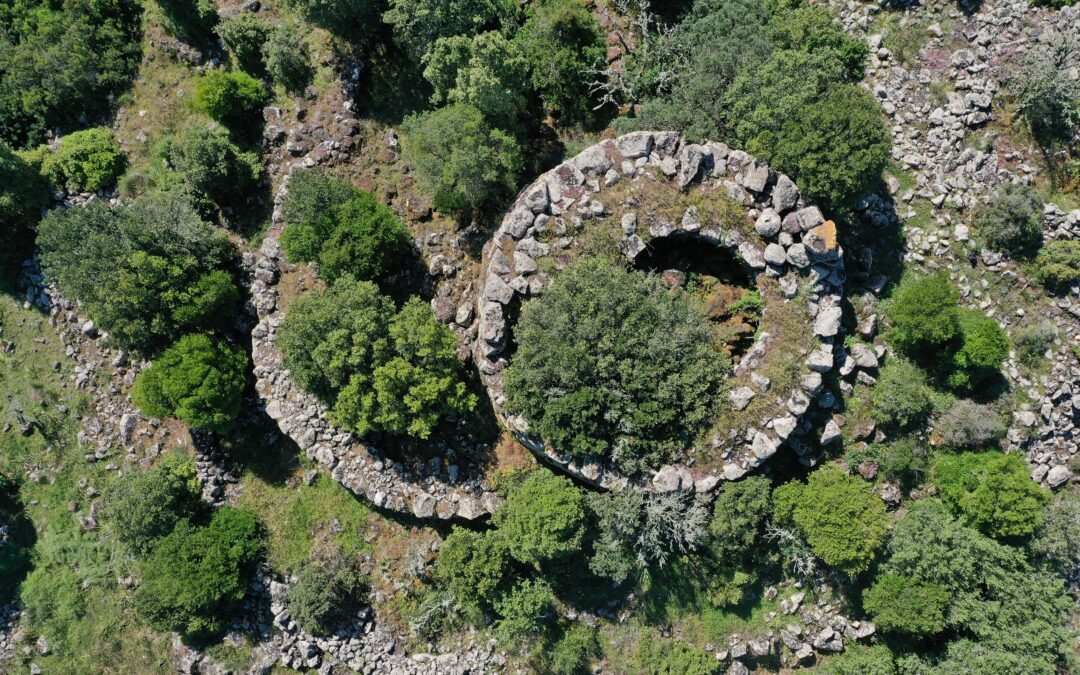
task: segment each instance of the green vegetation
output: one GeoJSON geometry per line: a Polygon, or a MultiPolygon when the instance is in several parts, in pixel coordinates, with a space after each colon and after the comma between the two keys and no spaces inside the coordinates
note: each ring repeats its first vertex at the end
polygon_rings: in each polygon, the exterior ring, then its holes
{"type": "Polygon", "coordinates": [[[256,117],[259,109],[265,101],[267,94],[261,82],[246,73],[238,71],[211,70],[197,79],[192,104],[195,110],[205,113],[214,120],[231,127],[238,127],[249,123],[256,117]]]}
{"type": "Polygon", "coordinates": [[[246,380],[247,356],[240,347],[234,347],[204,334],[189,334],[180,338],[177,343],[167,349],[145,370],[137,377],[131,393],[132,399],[145,414],[155,417],[177,417],[194,428],[219,431],[227,429],[239,414],[246,380]]]}
{"type": "Polygon", "coordinates": [[[890,341],[899,348],[911,354],[934,350],[947,344],[955,337],[959,329],[955,308],[959,302],[959,294],[944,272],[933,275],[905,280],[894,294],[888,307],[888,314],[891,324],[891,330],[888,336],[890,341]]]}
{"type": "Polygon", "coordinates": [[[581,492],[568,480],[546,471],[538,471],[532,473],[510,492],[505,503],[494,513],[493,520],[510,554],[522,563],[535,564],[575,554],[581,548],[585,515],[581,492]]]}
{"type": "Polygon", "coordinates": [[[550,585],[543,579],[524,579],[517,582],[511,590],[495,601],[495,609],[502,617],[495,626],[495,633],[504,644],[520,647],[521,641],[531,641],[541,636],[545,626],[553,617],[556,599],[550,585]]]}
{"type": "Polygon", "coordinates": [[[1005,436],[1007,428],[999,413],[989,406],[979,405],[969,400],[959,399],[934,423],[934,430],[943,448],[951,450],[983,448],[992,444],[1005,436]]]}
{"type": "Polygon", "coordinates": [[[1042,201],[1037,196],[1032,188],[1012,183],[1008,183],[998,189],[977,211],[973,221],[978,235],[990,249],[1018,256],[1030,255],[1037,250],[1041,242],[1041,223],[1042,201]]]}
{"type": "Polygon", "coordinates": [[[392,210],[377,201],[372,194],[355,189],[346,181],[313,171],[305,171],[297,174],[290,185],[290,193],[284,208],[287,225],[281,237],[282,245],[291,262],[319,261],[321,276],[331,282],[346,274],[365,281],[381,281],[383,277],[397,270],[411,246],[408,233],[401,221],[392,210]]]}
{"type": "Polygon", "coordinates": [[[182,190],[188,193],[201,212],[208,214],[216,207],[238,204],[240,195],[251,190],[262,177],[263,169],[256,154],[242,151],[230,140],[227,131],[215,125],[209,126],[199,122],[187,123],[174,137],[164,140],[158,153],[169,168],[174,172],[182,190]]]}
{"type": "Polygon", "coordinates": [[[0,235],[8,244],[0,254],[0,279],[25,251],[21,243],[40,216],[40,210],[49,198],[47,182],[41,178],[39,168],[28,153],[16,152],[0,139],[0,235]]]}
{"type": "Polygon", "coordinates": [[[97,128],[75,132],[63,138],[55,154],[47,155],[43,164],[42,170],[56,186],[78,192],[94,192],[113,186],[126,167],[126,156],[108,129],[97,128]]]}
{"type": "Polygon", "coordinates": [[[826,466],[812,473],[806,483],[789,482],[776,489],[773,494],[775,518],[780,522],[794,524],[815,554],[824,562],[850,575],[856,575],[869,569],[885,539],[890,522],[881,499],[869,491],[860,479],[846,475],[834,467],[826,466]]]}
{"type": "Polygon", "coordinates": [[[889,632],[898,632],[916,636],[937,634],[943,630],[945,623],[944,612],[951,598],[948,590],[937,585],[901,576],[887,574],[877,578],[872,586],[863,594],[863,606],[873,619],[876,625],[889,632]]]}
{"type": "Polygon", "coordinates": [[[457,343],[449,329],[437,322],[429,306],[416,298],[407,302],[395,316],[392,302],[370,283],[344,276],[326,291],[311,293],[295,300],[280,330],[278,342],[286,363],[300,385],[333,406],[332,418],[360,434],[376,431],[427,438],[445,417],[474,409],[477,400],[464,383],[461,364],[456,355],[457,343]]]}
{"type": "Polygon", "coordinates": [[[512,136],[488,124],[482,112],[468,105],[458,104],[407,118],[404,124],[405,137],[403,145],[406,157],[415,168],[420,187],[433,197],[435,209],[451,213],[478,207],[510,192],[517,184],[517,175],[522,167],[522,148],[512,136]]]}
{"type": "Polygon", "coordinates": [[[301,92],[314,75],[307,43],[301,39],[297,32],[287,27],[280,27],[271,31],[263,49],[266,70],[274,81],[282,85],[290,92],[301,92]]]}
{"type": "Polygon", "coordinates": [[[429,52],[440,38],[479,33],[486,28],[498,25],[502,21],[511,22],[517,10],[517,4],[511,0],[446,0],[439,2],[430,2],[426,0],[389,0],[389,9],[383,16],[384,21],[392,27],[395,40],[418,59],[429,52]]]}
{"type": "Polygon", "coordinates": [[[505,577],[508,560],[508,552],[501,535],[491,532],[481,534],[464,528],[455,528],[445,540],[439,554],[437,568],[439,576],[462,603],[473,602],[489,605],[494,601],[505,577]]]}
{"type": "Polygon", "coordinates": [[[1026,463],[1017,454],[987,453],[964,453],[940,456],[935,465],[936,483],[940,489],[943,501],[974,527],[995,538],[1023,537],[1033,534],[1041,525],[1043,507],[1049,499],[1049,493],[1030,480],[1026,463]]]}
{"type": "Polygon", "coordinates": [[[714,412],[724,366],[723,354],[711,346],[711,330],[702,312],[687,296],[670,294],[659,279],[626,270],[598,258],[580,260],[554,278],[540,299],[524,305],[516,330],[519,347],[506,374],[507,410],[523,415],[536,433],[557,450],[578,457],[593,455],[612,458],[623,471],[635,474],[660,465],[704,427],[714,412]]]}
{"type": "Polygon", "coordinates": [[[479,110],[486,119],[504,127],[513,127],[526,104],[523,94],[527,66],[526,59],[520,47],[495,30],[470,37],[464,35],[440,38],[424,57],[424,76],[433,86],[432,104],[446,103],[467,105],[479,110]]]}
{"type": "Polygon", "coordinates": [[[110,110],[114,96],[133,79],[140,59],[141,5],[133,0],[99,0],[91,3],[80,0],[22,0],[4,4],[0,9],[0,108],[0,140],[16,147],[31,147],[45,141],[46,132],[57,127],[71,131],[110,110]]]}
{"type": "Polygon", "coordinates": [[[1080,38],[1075,32],[1048,30],[1041,34],[1034,48],[1025,50],[1021,59],[1014,66],[1009,86],[1018,113],[1037,140],[1046,145],[1055,145],[1068,139],[1075,129],[1080,113],[1077,103],[1080,99],[1080,81],[1072,76],[1080,62],[1080,38]]]}
{"type": "Polygon", "coordinates": [[[285,0],[284,5],[302,16],[308,21],[332,32],[362,42],[377,24],[377,4],[368,0],[285,0]]]}
{"type": "Polygon", "coordinates": [[[207,526],[195,526],[182,521],[173,532],[161,539],[141,566],[142,582],[136,592],[139,611],[145,615],[152,625],[162,630],[176,630],[188,640],[204,639],[218,633],[224,628],[226,619],[244,597],[250,577],[264,550],[264,528],[252,512],[223,506],[214,515],[207,526]]]}
{"type": "Polygon", "coordinates": [[[145,556],[157,541],[171,532],[180,521],[184,514],[197,512],[199,507],[199,486],[194,462],[183,452],[174,451],[165,455],[149,470],[143,473],[133,472],[115,484],[105,497],[104,517],[110,524],[117,539],[129,547],[136,555],[145,556]]]}
{"type": "Polygon", "coordinates": [[[877,384],[872,392],[873,408],[873,416],[881,423],[900,429],[910,429],[923,422],[933,410],[934,393],[927,383],[926,375],[916,366],[910,362],[902,359],[890,359],[882,370],[877,384]]]}
{"type": "Polygon", "coordinates": [[[1080,563],[1080,495],[1074,492],[1064,492],[1054,497],[1045,507],[1042,522],[1029,543],[1032,559],[1036,564],[1062,576],[1066,576],[1075,570],[1080,563]]]}
{"type": "Polygon", "coordinates": [[[306,631],[317,636],[329,636],[346,622],[355,611],[362,599],[363,581],[353,562],[342,555],[338,554],[310,561],[297,572],[297,581],[290,586],[287,599],[291,617],[306,631]]]}
{"type": "Polygon", "coordinates": [[[976,310],[961,308],[958,312],[960,345],[952,357],[952,371],[948,377],[948,384],[954,389],[973,390],[988,379],[999,374],[1000,368],[1008,355],[1011,346],[1005,332],[994,318],[988,317],[976,310]]]}
{"type": "Polygon", "coordinates": [[[226,19],[219,23],[216,29],[226,47],[243,70],[249,73],[260,73],[263,67],[263,49],[272,31],[271,25],[254,13],[242,12],[236,16],[226,19]]]}
{"type": "Polygon", "coordinates": [[[651,675],[718,675],[722,670],[722,664],[711,655],[702,650],[688,645],[684,642],[671,639],[649,639],[640,642],[632,657],[632,661],[635,672],[651,675]]]}
{"type": "Polygon", "coordinates": [[[203,221],[183,196],[172,192],[152,194],[116,208],[98,200],[85,208],[53,210],[39,226],[38,238],[44,270],[68,296],[79,300],[98,326],[109,333],[112,341],[121,347],[152,356],[185,333],[201,329],[211,329],[231,324],[240,295],[229,269],[234,250],[226,235],[203,221]]]}
{"type": "Polygon", "coordinates": [[[1073,240],[1055,240],[1046,244],[1039,253],[1035,263],[1036,267],[1035,276],[1038,281],[1054,291],[1063,291],[1068,287],[1080,281],[1080,242],[1073,240]]]}

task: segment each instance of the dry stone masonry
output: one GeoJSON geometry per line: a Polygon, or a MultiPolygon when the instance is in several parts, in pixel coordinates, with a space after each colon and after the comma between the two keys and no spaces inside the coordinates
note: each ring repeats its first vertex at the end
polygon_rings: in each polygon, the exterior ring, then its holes
{"type": "MultiPolygon", "coordinates": [[[[771,312],[766,309],[757,342],[736,366],[730,400],[733,411],[745,410],[755,398],[775,402],[760,420],[716,437],[711,450],[724,458],[720,468],[703,471],[684,465],[663,466],[643,489],[709,492],[722,480],[735,480],[769,459],[785,441],[807,459],[812,452],[809,421],[804,416],[816,398],[825,396],[823,378],[840,362],[839,341],[844,272],[843,259],[833,222],[825,220],[819,208],[802,197],[795,183],[758,159],[720,143],[691,144],[673,132],[635,132],[596,144],[545,174],[524,189],[485,248],[477,310],[480,324],[473,355],[497,412],[503,407],[502,375],[513,328],[508,318],[522,301],[541,295],[549,276],[541,262],[546,259],[559,269],[581,245],[583,230],[617,223],[620,250],[632,261],[658,240],[676,235],[726,249],[760,286],[769,282],[779,289],[777,302],[803,304],[802,321],[815,340],[803,355],[804,371],[796,386],[790,391],[772,391],[770,380],[756,371],[777,339],[770,331],[771,312]],[[694,190],[707,200],[712,193],[727,196],[741,208],[745,222],[735,225],[707,221],[694,204],[673,220],[659,214],[665,205],[617,197],[619,182],[656,183],[670,194],[694,190]]],[[[599,461],[576,462],[528,433],[528,424],[518,416],[504,419],[520,441],[545,461],[581,479],[604,488],[622,488],[631,481],[599,461]]]]}

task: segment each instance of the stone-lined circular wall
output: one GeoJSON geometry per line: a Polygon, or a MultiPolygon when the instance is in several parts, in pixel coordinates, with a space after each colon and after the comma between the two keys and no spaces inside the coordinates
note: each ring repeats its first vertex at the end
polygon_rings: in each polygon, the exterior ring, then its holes
{"type": "MultiPolygon", "coordinates": [[[[605,488],[620,488],[632,483],[649,489],[709,492],[722,480],[736,480],[771,457],[785,441],[803,458],[813,454],[812,427],[805,414],[815,402],[828,410],[836,402],[822,380],[844,353],[835,339],[840,331],[843,264],[834,223],[824,220],[820,209],[802,197],[793,182],[758,159],[720,143],[689,144],[675,132],[634,132],[593,146],[546,173],[524,189],[485,248],[478,305],[479,331],[473,354],[496,411],[518,439],[541,458],[575,476],[605,488]],[[752,346],[738,356],[723,409],[704,443],[688,448],[675,465],[662,467],[649,481],[632,481],[601,460],[578,461],[530,434],[525,419],[504,415],[503,370],[512,358],[514,319],[522,303],[542,294],[546,282],[580,255],[613,246],[630,261],[637,261],[662,244],[669,249],[676,238],[686,247],[719,247],[745,272],[765,303],[752,346]]],[[[816,439],[825,445],[833,440],[834,428],[816,439]]]]}

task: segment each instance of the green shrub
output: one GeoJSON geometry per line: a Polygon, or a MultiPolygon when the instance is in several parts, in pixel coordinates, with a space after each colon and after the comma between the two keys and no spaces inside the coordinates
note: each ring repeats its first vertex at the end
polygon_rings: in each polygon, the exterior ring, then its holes
{"type": "Polygon", "coordinates": [[[166,163],[180,178],[186,188],[204,211],[209,210],[209,202],[219,206],[237,204],[240,197],[262,178],[263,167],[256,154],[242,151],[229,140],[228,132],[217,126],[208,126],[198,122],[193,122],[186,125],[172,138],[165,141],[160,148],[160,154],[166,163]]]}
{"type": "Polygon", "coordinates": [[[16,147],[31,147],[44,142],[48,131],[56,128],[75,129],[109,111],[115,98],[134,78],[141,58],[141,3],[131,0],[23,0],[3,3],[0,13],[3,37],[0,41],[0,139],[16,147]]]}
{"type": "Polygon", "coordinates": [[[223,20],[216,29],[226,47],[231,53],[239,66],[249,73],[260,73],[263,68],[263,50],[272,32],[272,26],[254,13],[242,12],[238,15],[223,20]]]}
{"type": "Polygon", "coordinates": [[[287,602],[291,617],[307,632],[317,636],[328,636],[341,627],[356,613],[364,587],[363,579],[353,564],[341,553],[321,559],[309,560],[297,573],[297,580],[288,589],[287,602]]]}
{"type": "Polygon", "coordinates": [[[242,126],[252,122],[266,99],[267,93],[260,81],[243,72],[211,70],[196,80],[192,105],[197,111],[205,113],[213,119],[228,126],[242,126]]]}
{"type": "Polygon", "coordinates": [[[825,6],[793,3],[794,9],[777,12],[768,27],[770,41],[780,50],[799,49],[809,53],[826,55],[841,64],[843,68],[843,79],[854,82],[862,80],[865,59],[870,49],[864,40],[849,35],[841,28],[833,12],[825,6]]]}
{"type": "Polygon", "coordinates": [[[973,221],[978,235],[990,249],[1019,256],[1032,254],[1037,250],[1041,241],[1041,226],[1042,202],[1031,187],[1009,183],[1002,186],[982,205],[977,209],[973,221]]]}
{"type": "Polygon", "coordinates": [[[942,447],[949,450],[982,448],[992,444],[1005,436],[1007,428],[999,413],[991,407],[977,404],[970,400],[959,399],[934,423],[934,430],[942,447]]]}
{"type": "Polygon", "coordinates": [[[885,537],[890,522],[882,500],[870,491],[864,482],[858,478],[846,475],[834,467],[826,466],[813,472],[806,483],[790,482],[774,490],[774,516],[781,524],[788,520],[797,527],[817,557],[826,563],[850,575],[860,574],[870,568],[885,537]]]}
{"type": "Polygon", "coordinates": [[[545,470],[533,471],[516,489],[510,492],[505,501],[494,513],[493,520],[511,555],[521,562],[533,564],[568,556],[578,552],[582,546],[585,514],[581,492],[568,480],[545,470]]]}
{"type": "Polygon", "coordinates": [[[527,61],[518,43],[509,40],[496,30],[472,36],[464,35],[440,38],[423,58],[424,76],[434,88],[432,103],[439,105],[444,103],[469,105],[480,111],[487,120],[504,127],[514,126],[519,115],[526,107],[524,93],[527,76],[527,61]]]}
{"type": "Polygon", "coordinates": [[[1056,333],[1053,323],[1045,319],[1037,323],[1014,332],[1013,341],[1020,361],[1028,367],[1035,368],[1045,359],[1047,350],[1051,348],[1056,338],[1056,333]]]}
{"type": "Polygon", "coordinates": [[[326,291],[312,293],[295,300],[279,331],[278,344],[285,361],[299,384],[333,406],[331,419],[361,434],[377,431],[427,438],[445,417],[474,409],[477,400],[464,383],[463,368],[456,355],[457,341],[448,328],[437,322],[429,306],[414,297],[394,316],[392,303],[372,284],[344,276],[326,291]]]}
{"type": "Polygon", "coordinates": [[[1042,508],[1049,499],[1049,493],[1031,480],[1025,463],[1021,456],[994,451],[982,453],[973,452],[939,456],[935,465],[936,483],[940,490],[943,501],[975,527],[993,538],[1025,537],[1035,532],[1042,523],[1042,508]]]}
{"type": "Polygon", "coordinates": [[[592,104],[589,85],[593,71],[605,56],[605,49],[598,21],[590,11],[574,0],[554,0],[530,6],[528,19],[520,30],[515,33],[514,40],[520,46],[528,66],[531,85],[542,101],[546,112],[564,123],[584,120],[590,115],[592,104]]]}
{"type": "Polygon", "coordinates": [[[714,413],[725,364],[723,355],[712,347],[710,327],[700,310],[685,295],[671,294],[658,278],[626,270],[598,258],[580,260],[555,277],[540,298],[524,305],[516,330],[519,347],[505,376],[508,412],[525,416],[534,431],[555,449],[579,458],[594,455],[613,458],[623,471],[636,474],[667,462],[674,450],[692,441],[714,413]]]}
{"type": "Polygon", "coordinates": [[[1080,80],[1074,77],[1075,69],[1080,66],[1080,38],[1075,31],[1046,30],[1042,33],[1029,50],[1025,50],[1019,62],[1014,65],[1008,87],[1014,98],[1017,112],[1038,140],[1045,145],[1051,145],[1067,139],[1074,133],[1080,114],[1080,80]]]}
{"type": "Polygon", "coordinates": [[[390,322],[389,335],[394,356],[375,367],[372,377],[373,389],[364,385],[361,378],[353,377],[340,394],[332,415],[335,420],[362,434],[375,429],[394,434],[403,434],[420,438],[428,438],[440,422],[449,416],[474,410],[478,398],[467,389],[461,363],[456,354],[457,340],[451,331],[436,319],[429,305],[416,297],[408,301],[390,322]]]}
{"type": "Polygon", "coordinates": [[[887,305],[886,312],[892,326],[887,337],[895,346],[913,356],[928,352],[936,352],[949,343],[958,335],[960,329],[956,308],[959,302],[959,293],[944,271],[924,277],[909,277],[904,279],[887,305]]]}
{"type": "Polygon", "coordinates": [[[590,660],[601,653],[596,629],[584,624],[576,623],[562,633],[558,640],[546,646],[543,656],[543,671],[555,675],[584,675],[590,672],[590,660]]]}
{"type": "Polygon", "coordinates": [[[20,259],[29,248],[21,245],[21,240],[29,238],[30,229],[40,217],[40,210],[49,200],[48,186],[33,163],[28,160],[24,153],[14,152],[0,139],[0,235],[7,244],[0,251],[0,275],[20,259]]]}
{"type": "Polygon", "coordinates": [[[438,575],[455,595],[459,602],[466,603],[474,602],[490,606],[501,587],[509,567],[509,556],[501,537],[495,532],[479,533],[456,526],[443,543],[437,562],[438,575]]]}
{"type": "Polygon", "coordinates": [[[194,462],[185,453],[174,451],[162,456],[151,469],[143,473],[133,471],[115,483],[105,496],[103,516],[111,525],[117,539],[128,546],[136,555],[145,556],[151,549],[156,541],[170,533],[181,519],[197,511],[199,507],[199,483],[194,462]]]}
{"type": "Polygon", "coordinates": [[[480,111],[471,106],[458,104],[407,118],[403,125],[405,136],[403,144],[405,156],[415,170],[419,186],[433,198],[436,209],[446,212],[457,212],[481,206],[514,190],[522,164],[522,149],[510,135],[489,125],[480,111]]]}
{"type": "Polygon", "coordinates": [[[953,354],[948,380],[948,384],[955,389],[973,390],[988,379],[998,374],[1002,364],[1007,357],[1010,349],[1008,336],[995,319],[986,316],[979,311],[966,308],[958,308],[958,314],[960,333],[960,346],[953,354]]]}
{"type": "Polygon", "coordinates": [[[222,506],[206,527],[197,527],[181,522],[173,532],[161,540],[141,566],[141,583],[135,593],[137,608],[156,629],[175,630],[187,640],[205,639],[222,631],[231,612],[238,607],[247,591],[250,578],[264,550],[264,528],[253,512],[222,506]]]}
{"type": "Polygon", "coordinates": [[[292,29],[287,27],[281,27],[271,30],[264,48],[264,54],[266,70],[274,81],[282,85],[290,92],[298,92],[304,89],[314,74],[314,69],[311,65],[307,43],[292,29]]]}
{"type": "Polygon", "coordinates": [[[872,390],[873,409],[872,414],[878,422],[901,430],[914,428],[922,423],[933,410],[934,400],[934,392],[927,383],[926,377],[922,370],[910,362],[900,358],[891,358],[881,370],[877,383],[872,390]]]}
{"type": "Polygon", "coordinates": [[[852,647],[845,646],[845,651],[841,654],[831,657],[813,672],[823,675],[896,675],[897,671],[892,651],[886,645],[877,645],[870,647],[856,645],[852,647]]]}
{"type": "Polygon", "coordinates": [[[756,543],[768,514],[771,492],[769,481],[765,476],[753,476],[740,481],[726,484],[714,503],[712,519],[709,526],[709,547],[714,556],[720,561],[735,561],[745,555],[756,543]]]}
{"type": "Polygon", "coordinates": [[[1080,279],[1080,241],[1074,240],[1057,240],[1047,243],[1037,255],[1035,276],[1038,281],[1050,289],[1057,291],[1077,283],[1080,279]]]}
{"type": "Polygon", "coordinates": [[[713,655],[679,640],[656,637],[647,634],[639,642],[631,657],[632,672],[648,675],[719,675],[723,670],[723,665],[713,655]]]}
{"type": "Polygon", "coordinates": [[[400,263],[411,247],[409,235],[400,219],[390,208],[378,202],[372,194],[354,189],[343,181],[313,174],[311,178],[304,178],[286,201],[285,214],[287,224],[280,240],[290,262],[305,262],[317,260],[320,264],[320,275],[331,282],[346,273],[361,280],[377,280],[400,268],[400,263]],[[343,196],[348,200],[338,202],[343,196]]]}
{"type": "Polygon", "coordinates": [[[550,584],[545,580],[540,578],[519,580],[511,590],[495,601],[495,609],[501,617],[495,627],[495,632],[504,645],[511,646],[522,652],[521,642],[534,640],[543,634],[554,615],[556,598],[550,584]]]}
{"type": "Polygon", "coordinates": [[[56,153],[46,156],[42,169],[56,186],[78,192],[95,192],[114,185],[126,167],[127,161],[126,156],[107,128],[96,128],[72,133],[63,138],[56,153]]]}
{"type": "Polygon", "coordinates": [[[1045,507],[1042,523],[1036,531],[1029,544],[1032,559],[1036,564],[1064,577],[1080,566],[1080,493],[1072,492],[1062,492],[1055,496],[1045,507]]]}
{"type": "Polygon", "coordinates": [[[879,473],[887,479],[906,485],[916,485],[927,469],[927,448],[922,440],[914,436],[904,436],[882,443],[871,443],[864,453],[856,452],[848,453],[846,457],[848,466],[854,469],[864,460],[876,461],[879,466],[879,473]]]}
{"type": "Polygon", "coordinates": [[[219,16],[214,0],[153,0],[163,13],[163,26],[169,34],[193,42],[203,41],[209,39],[211,28],[217,24],[219,16]]]}
{"type": "Polygon", "coordinates": [[[301,296],[293,302],[278,332],[277,345],[282,352],[285,365],[298,385],[332,406],[340,392],[357,376],[369,387],[375,365],[389,359],[389,324],[394,312],[392,301],[379,293],[375,285],[345,277],[325,291],[315,291],[301,296]]]}
{"type": "Polygon", "coordinates": [[[396,42],[418,59],[428,52],[439,38],[480,33],[486,28],[494,28],[505,22],[507,26],[517,13],[517,3],[512,0],[446,0],[435,2],[428,0],[390,0],[388,9],[382,19],[393,28],[394,37],[396,42]]]}
{"type": "Polygon", "coordinates": [[[132,400],[145,413],[153,417],[177,417],[194,428],[220,431],[229,427],[239,414],[244,391],[248,359],[242,349],[228,345],[203,334],[184,335],[174,346],[167,349],[146,369],[139,374],[132,388],[132,400]]]}
{"type": "Polygon", "coordinates": [[[888,632],[897,632],[915,636],[932,635],[943,631],[945,623],[945,611],[951,599],[949,591],[937,585],[902,576],[886,574],[879,576],[863,595],[863,605],[877,626],[888,632]]]}
{"type": "Polygon", "coordinates": [[[311,23],[357,43],[365,41],[372,33],[378,25],[378,8],[380,4],[367,0],[284,0],[284,5],[311,23]]]}
{"type": "Polygon", "coordinates": [[[156,193],[113,208],[99,200],[85,208],[55,209],[39,224],[38,239],[44,271],[68,298],[78,299],[97,326],[108,332],[115,345],[151,356],[186,332],[227,326],[232,322],[240,295],[231,272],[226,271],[235,253],[228,236],[202,221],[185,198],[174,193],[156,193]]]}

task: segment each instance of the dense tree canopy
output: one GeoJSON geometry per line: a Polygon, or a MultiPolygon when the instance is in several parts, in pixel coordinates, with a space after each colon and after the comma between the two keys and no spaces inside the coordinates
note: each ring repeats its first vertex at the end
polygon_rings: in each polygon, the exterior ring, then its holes
{"type": "Polygon", "coordinates": [[[99,327],[109,332],[116,345],[146,354],[154,354],[186,332],[231,324],[240,295],[229,267],[234,250],[226,235],[203,221],[182,195],[168,192],[152,194],[121,206],[113,207],[99,200],[85,208],[56,209],[40,224],[38,238],[44,271],[68,297],[78,299],[99,327]]]}
{"type": "Polygon", "coordinates": [[[0,4],[0,139],[16,147],[32,146],[44,141],[46,132],[55,127],[72,130],[108,110],[114,97],[135,75],[140,55],[141,4],[133,0],[48,0],[20,0],[0,4]]]}
{"type": "Polygon", "coordinates": [[[389,0],[389,8],[383,16],[384,21],[392,26],[395,40],[418,59],[427,53],[440,38],[479,33],[484,29],[496,27],[503,22],[510,23],[518,12],[517,3],[512,0],[389,0]]]}
{"type": "Polygon", "coordinates": [[[424,57],[425,68],[424,75],[435,90],[431,102],[469,105],[480,111],[486,119],[504,127],[514,125],[519,114],[524,110],[526,103],[523,93],[527,76],[527,61],[518,43],[509,40],[496,30],[472,36],[461,35],[439,39],[424,57]]]}
{"type": "Polygon", "coordinates": [[[506,374],[507,410],[523,415],[537,434],[559,451],[579,457],[594,455],[612,458],[625,471],[636,473],[661,464],[678,447],[691,441],[714,412],[724,366],[723,355],[711,346],[711,330],[703,314],[685,295],[671,294],[658,278],[628,271],[597,257],[577,262],[557,275],[539,299],[525,305],[516,329],[519,348],[506,374]]]}
{"type": "Polygon", "coordinates": [[[582,494],[569,480],[545,470],[537,470],[508,493],[505,503],[494,513],[493,520],[511,555],[524,563],[539,563],[576,553],[582,545],[585,514],[582,494]]]}
{"type": "Polygon", "coordinates": [[[256,154],[240,150],[230,139],[226,130],[216,125],[207,125],[197,121],[192,121],[185,125],[172,137],[165,140],[160,148],[160,155],[179,180],[182,189],[189,193],[194,203],[205,213],[211,212],[212,207],[238,204],[244,193],[250,190],[262,176],[264,170],[256,154]]]}
{"type": "Polygon", "coordinates": [[[111,524],[117,538],[138,555],[145,555],[150,551],[157,540],[169,534],[183,517],[196,511],[199,503],[199,485],[194,461],[183,452],[175,451],[162,456],[152,468],[144,473],[131,472],[105,495],[104,516],[111,524]]]}
{"type": "Polygon", "coordinates": [[[882,575],[876,579],[873,585],[863,593],[863,607],[872,617],[876,625],[887,631],[903,633],[916,636],[935,634],[944,629],[944,612],[951,598],[948,590],[934,584],[896,575],[882,575]]]}
{"type": "Polygon", "coordinates": [[[137,608],[159,630],[176,630],[186,639],[202,639],[221,632],[229,615],[239,604],[247,591],[250,577],[264,550],[264,527],[252,512],[230,507],[223,507],[216,512],[207,526],[194,526],[182,521],[174,531],[159,542],[141,566],[142,581],[136,592],[137,608]]]}
{"type": "Polygon", "coordinates": [[[297,573],[297,581],[290,586],[287,599],[291,616],[305,631],[318,636],[330,636],[337,629],[345,625],[358,608],[364,584],[354,562],[342,554],[336,553],[308,561],[297,573]]]}
{"type": "Polygon", "coordinates": [[[108,129],[96,128],[72,133],[63,138],[55,154],[46,157],[41,171],[49,176],[54,185],[74,191],[96,191],[113,186],[126,167],[127,157],[108,129]]]}
{"type": "Polygon", "coordinates": [[[834,467],[827,466],[812,472],[806,484],[790,482],[774,490],[774,517],[779,521],[793,523],[819,558],[826,563],[852,575],[866,571],[874,561],[888,531],[889,519],[882,500],[871,492],[861,479],[846,475],[834,467]]]}
{"type": "Polygon", "coordinates": [[[1033,534],[1041,525],[1044,505],[1049,499],[1049,493],[1030,479],[1026,463],[1019,455],[996,452],[970,453],[940,456],[935,464],[936,482],[940,489],[943,501],[973,526],[987,534],[996,538],[1023,537],[1033,534]]]}
{"type": "Polygon", "coordinates": [[[182,337],[158,357],[151,366],[139,374],[132,389],[132,399],[144,413],[154,417],[177,417],[196,429],[221,430],[228,428],[239,414],[244,391],[248,359],[243,350],[203,334],[190,334],[182,337]]]}

